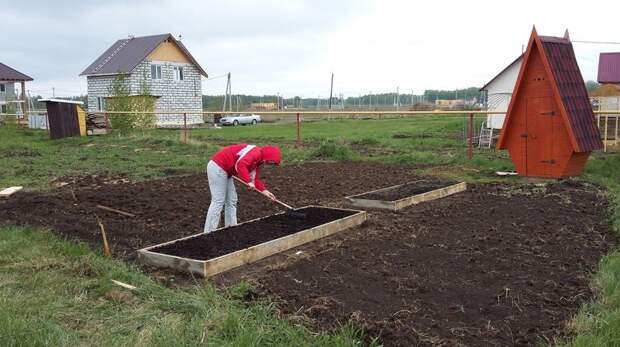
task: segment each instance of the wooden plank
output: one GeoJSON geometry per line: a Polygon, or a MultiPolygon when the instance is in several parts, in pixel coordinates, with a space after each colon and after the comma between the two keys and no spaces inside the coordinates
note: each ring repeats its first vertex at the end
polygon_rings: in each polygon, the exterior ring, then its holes
{"type": "Polygon", "coordinates": [[[361,211],[353,215],[349,216],[309,229],[305,230],[257,245],[225,255],[206,261],[204,265],[204,276],[209,277],[243,265],[251,263],[272,255],[339,232],[346,229],[363,223],[367,217],[366,212],[361,211]]]}
{"type": "MultiPolygon", "coordinates": [[[[393,201],[388,201],[364,199],[356,198],[356,197],[371,193],[378,192],[374,191],[344,198],[351,204],[356,207],[374,209],[378,209],[397,210],[416,204],[437,199],[466,190],[466,182],[462,182],[456,184],[434,190],[420,194],[393,201]]],[[[398,185],[382,189],[379,191],[385,191],[401,187],[404,185],[398,185]]]]}
{"type": "Polygon", "coordinates": [[[186,258],[153,252],[142,249],[138,251],[138,260],[143,263],[157,267],[169,268],[192,273],[199,275],[204,276],[204,261],[202,261],[186,258]]]}
{"type": "MultiPolygon", "coordinates": [[[[363,223],[367,217],[366,212],[362,211],[343,209],[338,210],[356,211],[353,215],[324,224],[273,240],[211,259],[207,260],[198,260],[157,253],[154,249],[184,240],[202,236],[202,233],[145,248],[138,250],[138,258],[140,262],[159,267],[165,267],[199,274],[207,278],[240,266],[251,263],[269,256],[301,245],[336,233],[343,230],[363,223]]],[[[240,224],[246,224],[268,217],[262,217],[240,224]]]]}
{"type": "Polygon", "coordinates": [[[0,197],[8,197],[19,191],[23,189],[23,187],[21,186],[14,186],[1,190],[0,193],[0,197]]]}
{"type": "Polygon", "coordinates": [[[130,213],[126,212],[116,209],[102,205],[96,205],[97,208],[110,212],[116,213],[124,216],[131,217],[135,217],[135,214],[130,213]]]}
{"type": "Polygon", "coordinates": [[[396,210],[400,209],[416,204],[423,202],[439,199],[462,191],[466,190],[466,182],[461,182],[461,183],[438,189],[407,198],[402,199],[396,201],[396,210]]]}

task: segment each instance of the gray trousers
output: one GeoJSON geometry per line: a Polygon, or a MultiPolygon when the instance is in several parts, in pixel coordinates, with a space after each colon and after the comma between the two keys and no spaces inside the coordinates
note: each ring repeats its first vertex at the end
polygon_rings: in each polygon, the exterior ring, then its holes
{"type": "Polygon", "coordinates": [[[208,182],[211,195],[211,202],[209,206],[204,228],[204,232],[207,233],[217,229],[220,221],[222,209],[224,208],[225,214],[225,226],[237,225],[237,195],[232,177],[228,177],[227,173],[214,162],[209,160],[207,167],[208,182]]]}

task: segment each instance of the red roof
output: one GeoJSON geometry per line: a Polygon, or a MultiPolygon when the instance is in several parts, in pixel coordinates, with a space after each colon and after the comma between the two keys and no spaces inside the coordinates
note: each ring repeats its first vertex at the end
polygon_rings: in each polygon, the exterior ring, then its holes
{"type": "Polygon", "coordinates": [[[30,77],[4,64],[0,63],[0,81],[31,81],[34,80],[30,77]]]}
{"type": "Polygon", "coordinates": [[[620,83],[620,52],[613,53],[601,53],[599,57],[598,75],[597,79],[599,83],[620,83]]]}
{"type": "MultiPolygon", "coordinates": [[[[579,69],[571,42],[568,37],[564,38],[547,36],[539,36],[534,29],[523,63],[504,125],[509,123],[512,113],[512,106],[518,97],[520,86],[531,49],[538,49],[544,63],[546,72],[553,76],[552,87],[555,96],[558,103],[575,152],[587,152],[603,148],[601,136],[596,124],[586,87],[579,69]]],[[[505,136],[499,136],[498,148],[503,149],[505,136]]],[[[503,135],[506,129],[502,129],[503,135]]]]}

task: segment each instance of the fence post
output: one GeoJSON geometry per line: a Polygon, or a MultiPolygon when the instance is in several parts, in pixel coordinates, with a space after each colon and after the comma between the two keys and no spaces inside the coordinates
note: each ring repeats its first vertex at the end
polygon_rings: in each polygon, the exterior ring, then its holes
{"type": "Polygon", "coordinates": [[[617,145],[618,141],[618,123],[620,116],[618,115],[616,115],[615,118],[615,129],[614,144],[617,145]]]}
{"type": "Polygon", "coordinates": [[[605,117],[604,134],[604,152],[607,152],[607,148],[608,130],[608,119],[609,117],[606,113],[605,117]]]}
{"type": "Polygon", "coordinates": [[[109,121],[109,117],[107,112],[104,112],[104,124],[106,132],[107,135],[109,131],[110,130],[109,121]]]}
{"type": "Polygon", "coordinates": [[[183,130],[183,137],[185,144],[187,141],[187,115],[184,111],[183,116],[183,123],[184,121],[183,130]]]}
{"type": "Polygon", "coordinates": [[[468,127],[468,160],[472,160],[473,158],[473,120],[474,116],[472,112],[469,114],[468,127]]]}
{"type": "Polygon", "coordinates": [[[297,144],[298,146],[301,145],[301,135],[300,130],[301,124],[300,115],[299,111],[296,115],[297,119],[297,144]]]}

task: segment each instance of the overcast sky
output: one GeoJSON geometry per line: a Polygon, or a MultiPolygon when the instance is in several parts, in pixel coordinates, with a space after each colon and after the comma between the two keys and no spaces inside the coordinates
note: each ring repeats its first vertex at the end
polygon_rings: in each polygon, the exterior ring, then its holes
{"type": "MultiPolygon", "coordinates": [[[[0,61],[35,78],[27,87],[33,94],[50,95],[53,86],[58,97],[86,93],[86,78],[77,75],[116,40],[131,35],[139,36],[164,33],[181,34],[183,42],[212,78],[231,71],[233,93],[299,95],[306,97],[328,96],[331,71],[335,73],[335,95],[355,96],[364,93],[395,91],[399,85],[401,93],[421,93],[426,89],[448,89],[481,86],[521,53],[522,44],[527,43],[533,24],[541,35],[562,36],[567,27],[573,40],[620,41],[619,17],[620,1],[477,1],[408,1],[324,0],[203,1],[165,0],[131,1],[116,0],[66,1],[0,0],[0,28],[3,34],[0,61]]],[[[600,45],[573,43],[584,79],[596,79],[599,52],[620,50],[620,45],[600,45]]],[[[225,79],[203,80],[203,94],[223,94],[225,89],[225,79]]]]}

